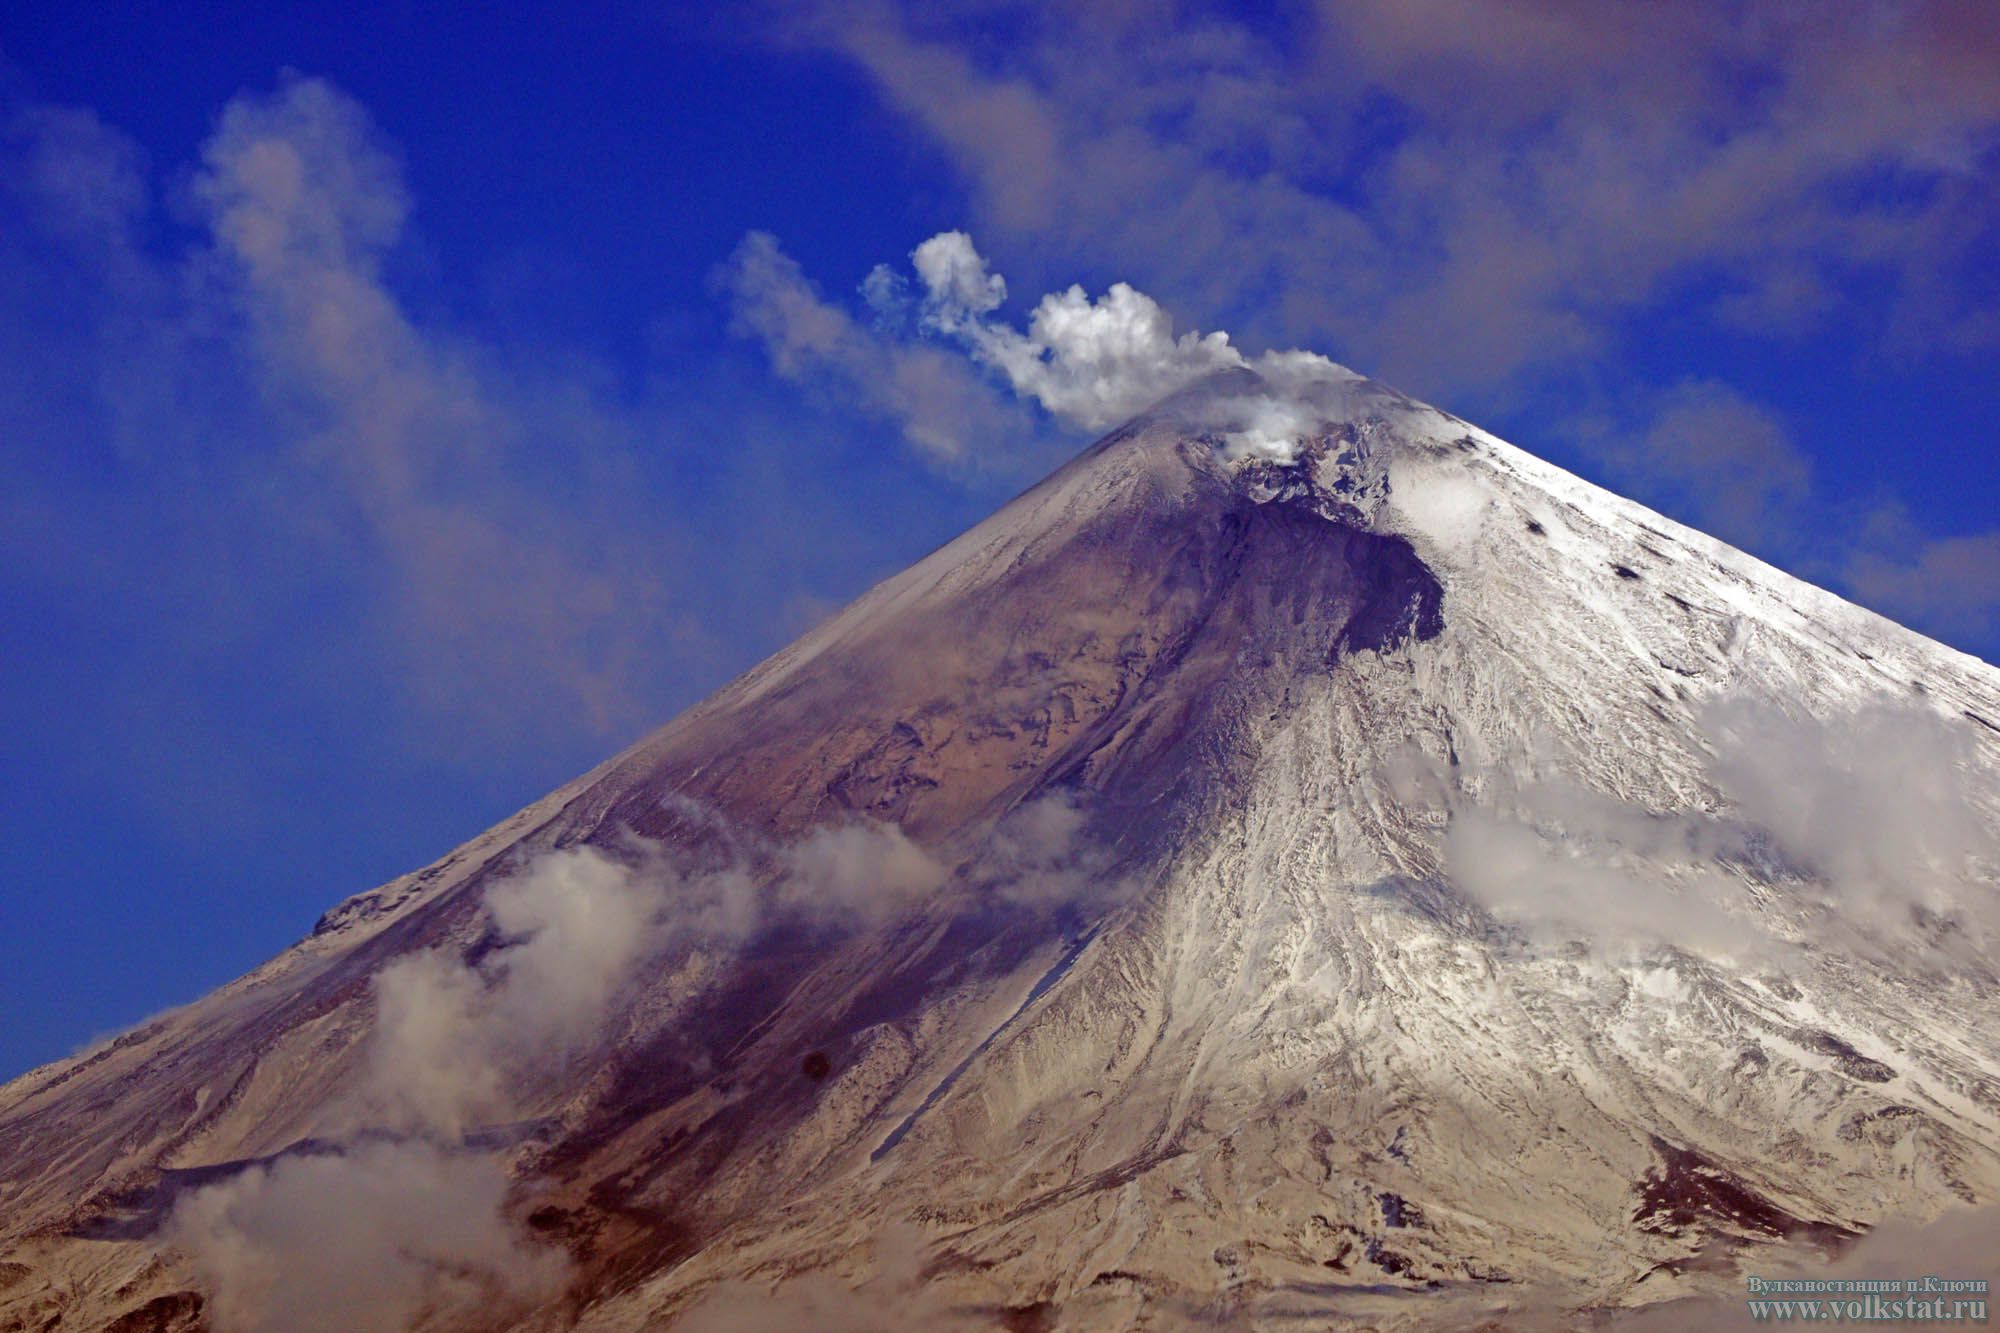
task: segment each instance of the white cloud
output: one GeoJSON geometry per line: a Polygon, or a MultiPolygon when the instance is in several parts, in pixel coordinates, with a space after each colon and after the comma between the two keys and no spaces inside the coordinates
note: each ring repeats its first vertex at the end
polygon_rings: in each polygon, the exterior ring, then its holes
{"type": "Polygon", "coordinates": [[[1025,332],[998,315],[1008,288],[964,232],[948,231],[925,240],[910,255],[921,297],[912,303],[909,280],[887,265],[876,265],[861,285],[862,298],[875,317],[869,329],[821,298],[791,259],[761,232],[746,236],[724,274],[739,332],[761,340],[776,372],[789,379],[829,386],[862,410],[900,423],[911,442],[937,459],[961,459],[985,398],[944,348],[953,345],[1064,426],[1095,432],[1118,425],[1221,370],[1255,369],[1262,386],[1217,391],[1195,406],[1231,458],[1291,459],[1299,439],[1321,428],[1322,414],[1313,407],[1311,385],[1356,378],[1318,354],[1294,350],[1246,358],[1223,331],[1174,333],[1173,320],[1159,302],[1121,281],[1094,300],[1078,285],[1046,295],[1033,308],[1025,332]],[[915,336],[905,329],[913,306],[918,317],[915,336]]]}
{"type": "Polygon", "coordinates": [[[1119,281],[1094,301],[1078,286],[1044,296],[1032,312],[1026,334],[990,317],[1005,297],[1005,280],[991,273],[965,233],[947,231],[921,244],[911,257],[925,289],[925,321],[934,331],[962,342],[976,360],[999,372],[1017,394],[1033,398],[1059,420],[1096,432],[1115,426],[1208,374],[1246,364],[1225,332],[1174,334],[1171,317],[1155,300],[1119,281]]]}
{"type": "Polygon", "coordinates": [[[432,951],[401,957],[382,969],[373,980],[376,1026],[369,1048],[369,1081],[365,1093],[371,1120],[396,1128],[462,1133],[471,1120],[496,1113],[504,1101],[503,1071],[490,1047],[482,1018],[487,996],[482,976],[440,952],[432,951]]]}
{"type": "Polygon", "coordinates": [[[779,883],[779,905],[812,919],[877,924],[905,910],[940,887],[949,875],[949,870],[895,826],[862,821],[818,827],[784,850],[780,859],[786,873],[779,883]]]}
{"type": "MultiPolygon", "coordinates": [[[[486,891],[482,924],[489,945],[464,956],[454,945],[398,958],[375,977],[376,1025],[368,1049],[367,1077],[354,1112],[360,1124],[456,1140],[477,1126],[530,1113],[533,1095],[575,1058],[614,1039],[617,1005],[644,964],[682,946],[727,954],[769,924],[789,922],[839,930],[874,929],[931,899],[952,879],[952,869],[894,825],[858,819],[818,826],[786,844],[768,845],[716,824],[727,852],[721,863],[687,868],[658,847],[635,843],[621,860],[589,846],[544,852],[486,891]]],[[[972,861],[972,875],[1006,900],[1036,906],[1117,902],[1130,888],[1107,875],[1107,856],[1084,836],[1084,816],[1070,798],[1056,794],[1031,803],[1003,820],[972,861]]],[[[706,824],[713,816],[693,806],[682,813],[706,824]]]]}
{"type": "Polygon", "coordinates": [[[1967,724],[1919,704],[1882,700],[1835,718],[1797,717],[1769,704],[1725,697],[1703,711],[1701,725],[1714,750],[1713,777],[1743,819],[1769,832],[1790,859],[1812,873],[1830,908],[1875,931],[1908,931],[1915,908],[1989,934],[2000,929],[2000,830],[1968,795],[1980,787],[1977,749],[1967,724]]]}
{"type": "Polygon", "coordinates": [[[1557,940],[1584,940],[1615,953],[1669,945],[1705,956],[1736,961],[1768,957],[1780,951],[1781,941],[1760,931],[1743,880],[1717,862],[1732,842],[1728,829],[1698,816],[1653,812],[1561,781],[1514,782],[1497,773],[1485,775],[1478,800],[1433,772],[1427,782],[1433,799],[1442,799],[1450,817],[1443,848],[1445,870],[1454,885],[1502,920],[1557,940]]]}
{"type": "Polygon", "coordinates": [[[593,1037],[610,1001],[650,946],[666,904],[661,888],[646,883],[644,869],[632,870],[589,848],[573,848],[543,855],[526,872],[495,886],[487,895],[488,912],[504,937],[518,942],[503,950],[503,1001],[496,1014],[521,1040],[545,1050],[566,1051],[593,1037]]]}
{"type": "Polygon", "coordinates": [[[203,1189],[177,1204],[162,1238],[189,1255],[215,1296],[209,1312],[220,1333],[329,1333],[414,1327],[420,1318],[490,1322],[524,1311],[558,1291],[568,1267],[560,1253],[531,1243],[504,1217],[508,1178],[502,1164],[487,1156],[447,1151],[425,1142],[367,1141],[337,1153],[302,1153],[248,1169],[226,1181],[203,1189]]]}
{"type": "Polygon", "coordinates": [[[662,942],[660,918],[671,882],[661,869],[627,867],[593,848],[548,852],[488,891],[485,904],[489,926],[507,942],[473,965],[440,950],[408,955],[389,964],[375,978],[376,1028],[369,1050],[369,1082],[362,1096],[370,1122],[410,1132],[460,1136],[475,1124],[511,1114],[520,1091],[602,1037],[602,1024],[637,962],[662,942]]]}
{"type": "Polygon", "coordinates": [[[189,1253],[217,1294],[218,1321],[230,1329],[405,1328],[418,1310],[490,1309],[550,1295],[563,1262],[519,1235],[504,1213],[509,1174],[500,1158],[470,1146],[475,1130],[527,1116],[574,1060],[616,1042],[619,1007],[642,963],[678,945],[728,953],[766,924],[794,920],[840,929],[877,926],[938,889],[950,872],[896,827],[860,821],[817,828],[791,844],[766,848],[725,833],[732,852],[721,865],[693,871],[676,865],[658,848],[635,846],[624,861],[589,846],[545,852],[486,890],[480,923],[492,948],[438,948],[396,959],[374,977],[375,1026],[367,1046],[364,1079],[348,1109],[348,1140],[334,1149],[289,1155],[194,1192],[179,1204],[161,1238],[189,1253]]]}
{"type": "MultiPolygon", "coordinates": [[[[526,1238],[509,1218],[509,1168],[502,1155],[478,1145],[491,1130],[546,1113],[574,1090],[582,1064],[607,1058],[623,1032],[624,1006],[639,994],[641,979],[668,974],[686,952],[724,958],[766,927],[788,924],[835,932],[876,929],[937,898],[962,870],[966,894],[1038,912],[1108,908],[1129,898],[1137,884],[1113,874],[1111,856],[1088,836],[1085,813],[1064,793],[1029,802],[1004,819],[957,872],[896,826],[856,818],[821,826],[783,843],[764,840],[691,801],[674,801],[675,815],[704,831],[711,852],[696,865],[636,839],[612,853],[590,846],[544,851],[486,888],[479,914],[447,944],[393,960],[374,976],[374,1028],[367,1040],[359,1086],[312,1151],[294,1152],[191,1192],[178,1203],[161,1238],[186,1252],[216,1295],[217,1322],[226,1330],[406,1327],[418,1312],[504,1309],[550,1297],[565,1271],[561,1257],[526,1238]]],[[[908,1284],[888,1272],[851,1291],[816,1280],[770,1295],[739,1291],[718,1295],[707,1317],[724,1321],[795,1308],[823,1319],[843,1310],[869,1328],[906,1297],[908,1284]]],[[[883,1255],[898,1273],[914,1242],[893,1241],[883,1255]]]]}
{"type": "Polygon", "coordinates": [[[1706,956],[1735,960],[1778,956],[1790,949],[1800,909],[1816,915],[1814,947],[1869,949],[1905,945],[1938,922],[1951,923],[1977,949],[2000,933],[2000,826],[1968,794],[1980,789],[1977,749],[1966,727],[1921,705],[1886,700],[1821,718],[1794,716],[1768,703],[1730,695],[1709,703],[1698,719],[1722,809],[1651,810],[1563,781],[1520,781],[1500,769],[1447,772],[1415,755],[1403,756],[1390,774],[1402,801],[1448,815],[1443,868],[1454,884],[1498,917],[1539,933],[1624,948],[1669,944],[1706,956]],[[1765,916],[1752,891],[1752,866],[1777,875],[1778,916],[1765,916]]]}
{"type": "Polygon", "coordinates": [[[988,271],[986,263],[964,231],[941,232],[920,244],[911,254],[912,263],[926,291],[929,305],[936,319],[950,327],[965,318],[986,315],[999,307],[1007,297],[1005,279],[988,271]]]}
{"type": "Polygon", "coordinates": [[[761,343],[775,371],[783,378],[825,390],[841,403],[870,417],[894,423],[917,455],[939,466],[975,466],[1016,452],[1034,440],[1030,425],[1012,414],[962,361],[935,346],[891,337],[889,327],[900,317],[901,281],[879,267],[862,286],[882,328],[865,328],[846,312],[824,300],[796,263],[769,234],[754,231],[745,237],[717,275],[731,306],[733,331],[761,343]]]}
{"type": "Polygon", "coordinates": [[[988,892],[1013,905],[1039,911],[1069,908],[1101,910],[1130,900],[1142,887],[1137,880],[1115,874],[1111,851],[1088,836],[1086,812],[1071,792],[1053,792],[1019,806],[997,824],[976,864],[988,892]]]}

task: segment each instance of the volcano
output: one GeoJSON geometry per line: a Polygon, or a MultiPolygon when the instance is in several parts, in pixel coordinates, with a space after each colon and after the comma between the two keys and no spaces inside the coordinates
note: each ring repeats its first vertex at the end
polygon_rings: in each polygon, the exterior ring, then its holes
{"type": "Polygon", "coordinates": [[[213,995],[0,1088],[0,1328],[517,1328],[1413,1326],[1578,1318],[1731,1294],[1776,1262],[1832,1262],[1890,1219],[1915,1223],[2000,1199],[2000,982],[1992,961],[2000,674],[1369,380],[1331,367],[1284,384],[1244,369],[1203,381],[1114,432],[994,514],[627,751],[433,864],[333,908],[298,945],[213,995]],[[1231,428],[1277,400],[1299,425],[1280,439],[1231,428]]]}

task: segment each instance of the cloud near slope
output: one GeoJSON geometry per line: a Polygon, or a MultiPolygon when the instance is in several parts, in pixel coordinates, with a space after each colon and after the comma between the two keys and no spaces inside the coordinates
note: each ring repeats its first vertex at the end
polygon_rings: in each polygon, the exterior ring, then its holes
{"type": "MultiPolygon", "coordinates": [[[[359,1085],[334,1115],[340,1129],[308,1150],[283,1154],[179,1200],[160,1238],[189,1255],[216,1297],[215,1318],[224,1332],[407,1327],[419,1314],[529,1307],[559,1292],[568,1264],[517,1227],[507,1206],[514,1175],[508,1149],[488,1147],[488,1133],[549,1110],[573,1093],[579,1061],[604,1059],[617,1046],[622,1012],[648,962],[658,975],[675,975],[692,954],[723,959],[770,925],[783,922],[844,931],[878,928],[939,893],[954,871],[892,825],[863,820],[821,826],[785,845],[764,846],[690,804],[679,813],[718,834],[726,853],[715,864],[687,865],[656,844],[633,842],[615,856],[587,846],[540,853],[486,891],[473,939],[395,959],[373,977],[374,1020],[359,1085]]],[[[1050,795],[1005,819],[966,867],[968,893],[1030,914],[1105,908],[1128,898],[1133,886],[1112,876],[1072,800],[1050,795]]]]}
{"type": "Polygon", "coordinates": [[[1963,726],[1922,705],[1884,698],[1830,719],[1795,716],[1767,703],[1727,695],[1711,701],[1698,717],[1718,809],[1651,810],[1561,781],[1522,781],[1500,766],[1469,776],[1406,755],[1391,775],[1406,802],[1447,815],[1442,866],[1456,887],[1500,919],[1550,941],[1585,940],[1614,955],[1668,946],[1727,961],[1783,961],[1799,946],[1794,913],[1813,912],[1820,941],[1863,954],[1889,947],[1945,959],[1961,952],[1974,958],[2000,937],[2000,814],[1975,800],[1983,759],[1963,726]],[[1772,883],[1785,910],[1768,915],[1751,890],[1753,879],[1772,883]]]}

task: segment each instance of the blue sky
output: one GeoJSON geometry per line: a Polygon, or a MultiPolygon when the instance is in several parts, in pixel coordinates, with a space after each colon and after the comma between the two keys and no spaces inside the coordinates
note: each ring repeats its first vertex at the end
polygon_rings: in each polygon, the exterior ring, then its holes
{"type": "Polygon", "coordinates": [[[1093,374],[1170,374],[1187,354],[1145,321],[1229,334],[1237,348],[1312,347],[1992,661],[2000,657],[2000,487],[1994,463],[2000,300],[2000,12],[1985,4],[1629,7],[1354,2],[1234,7],[727,5],[694,24],[657,7],[579,6],[546,17],[452,18],[417,6],[327,25],[322,8],[228,5],[194,25],[180,6],[13,6],[0,26],[0,752],[11,798],[0,853],[0,1073],[13,1072],[222,983],[298,938],[332,902],[427,861],[661,722],[870,583],[959,531],[1091,436],[1093,374]],[[1006,280],[1007,299],[941,327],[911,252],[954,229],[1006,280]],[[1035,331],[1040,298],[1076,282],[1086,331],[1137,318],[1115,366],[1035,331]],[[1038,358],[1025,374],[995,368],[1002,344],[1038,358]]]}

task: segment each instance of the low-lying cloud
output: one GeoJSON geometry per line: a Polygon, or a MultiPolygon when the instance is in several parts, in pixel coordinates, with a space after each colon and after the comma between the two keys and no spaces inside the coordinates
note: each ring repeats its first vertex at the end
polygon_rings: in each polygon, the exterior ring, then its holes
{"type": "Polygon", "coordinates": [[[2000,929],[2000,834],[1991,811],[1975,806],[1970,793],[1979,790],[1980,759],[1969,722],[1918,704],[1878,700],[1835,719],[1809,718],[1749,700],[1720,698],[1700,718],[1713,751],[1712,776],[1743,820],[1767,832],[1789,859],[1807,871],[1829,909],[1885,932],[1906,929],[1917,912],[1986,934],[2000,929]]]}
{"type": "MultiPolygon", "coordinates": [[[[1925,1223],[1912,1218],[1886,1218],[1834,1258],[1807,1243],[1778,1243],[1758,1252],[1748,1270],[1763,1278],[1919,1281],[1926,1277],[1988,1279],[1995,1275],[1994,1235],[2000,1234],[2000,1204],[1975,1207],[1952,1207],[1925,1223]]],[[[1632,1313],[1605,1325],[1622,1333],[1672,1333],[1692,1327],[1733,1332],[1770,1328],[1773,1320],[1753,1318],[1745,1302],[1748,1293],[1740,1286],[1724,1295],[1668,1301],[1632,1313]]],[[[1520,1326],[1533,1330],[1574,1328],[1573,1311],[1526,1311],[1520,1326]]],[[[1944,1295],[1944,1308],[1951,1308],[1954,1296],[1944,1295]]],[[[1827,1292],[1825,1300],[1851,1299],[1827,1292]]]]}
{"type": "MultiPolygon", "coordinates": [[[[694,863],[650,843],[545,850],[487,889],[469,940],[400,957],[373,978],[374,1020],[360,1077],[333,1141],[255,1167],[189,1195],[176,1206],[161,1238],[186,1252],[217,1295],[216,1321],[223,1330],[397,1328],[423,1313],[535,1304],[560,1287],[566,1261],[527,1236],[507,1213],[510,1173],[503,1149],[482,1146],[495,1130],[549,1112],[583,1080],[565,1077],[615,1046],[641,970],[698,951],[721,959],[773,925],[873,930],[940,894],[956,872],[896,826],[858,818],[818,827],[785,844],[760,840],[687,800],[674,810],[721,849],[694,863]]],[[[1071,797],[1055,794],[1027,804],[1002,821],[963,868],[970,899],[1033,911],[1110,907],[1130,896],[1132,884],[1111,874],[1109,856],[1086,835],[1084,815],[1071,797]]],[[[786,1295],[784,1307],[865,1309],[810,1287],[786,1295]]],[[[717,1305],[718,1319],[733,1309],[765,1309],[762,1296],[717,1305]]],[[[876,1282],[867,1289],[899,1300],[900,1284],[876,1282]]]]}
{"type": "Polygon", "coordinates": [[[519,1116],[529,1096],[579,1052],[604,1041],[604,1026],[636,963],[659,945],[670,884],[588,847],[547,852],[487,890],[481,925],[504,941],[476,961],[447,948],[397,958],[374,976],[374,1025],[343,1141],[257,1166],[179,1202],[161,1238],[189,1254],[216,1295],[215,1320],[223,1330],[401,1328],[428,1314],[533,1305],[557,1291],[567,1266],[563,1255],[534,1243],[505,1211],[511,1177],[504,1157],[472,1143],[474,1130],[519,1116]]]}
{"type": "Polygon", "coordinates": [[[374,979],[376,1018],[365,1097],[369,1122],[400,1130],[458,1137],[474,1124],[507,1115],[523,1079],[560,1065],[583,1046],[599,1039],[602,1022],[637,962],[658,945],[671,882],[629,867],[590,847],[546,853],[486,893],[487,927],[508,942],[473,963],[442,949],[407,955],[386,966],[374,979]]]}
{"type": "Polygon", "coordinates": [[[1781,945],[1755,930],[1744,881],[1719,861],[1730,845],[1728,830],[1700,817],[1660,814],[1562,782],[1512,783],[1490,780],[1478,801],[1454,795],[1444,846],[1444,867],[1453,884],[1503,921],[1558,939],[1583,939],[1615,953],[1667,944],[1707,956],[1736,960],[1771,956],[1781,945]]]}
{"type": "Polygon", "coordinates": [[[506,1214],[510,1175],[504,1156],[476,1145],[476,1132],[538,1110],[573,1060],[615,1042],[617,1014],[639,964],[678,943],[728,952],[771,921],[800,919],[843,926],[879,922],[941,884],[947,872],[896,828],[858,822],[822,828],[775,852],[775,877],[736,857],[711,870],[684,870],[657,848],[635,847],[625,860],[589,846],[544,852],[487,890],[479,923],[486,948],[443,947],[398,958],[373,979],[375,1022],[344,1142],[256,1166],[178,1203],[161,1238],[188,1253],[217,1296],[216,1321],[224,1330],[403,1328],[422,1314],[534,1304],[560,1288],[564,1257],[533,1242],[506,1214]]]}
{"type": "Polygon", "coordinates": [[[545,852],[486,892],[483,930],[492,947],[436,949],[396,959],[375,977],[376,1022],[361,1101],[363,1123],[458,1139],[472,1128],[525,1113],[530,1099],[577,1056],[605,1045],[616,1033],[607,1031],[640,963],[684,948],[726,955],[769,926],[785,923],[845,929],[878,927],[942,887],[951,872],[895,826],[858,820],[819,826],[787,845],[737,844],[717,865],[689,866],[652,844],[634,843],[619,857],[590,846],[545,852]]]}
{"type": "Polygon", "coordinates": [[[1085,908],[1100,910],[1131,900],[1141,889],[1137,881],[1117,874],[1111,849],[1086,835],[1087,811],[1071,793],[1055,792],[1020,806],[998,824],[976,863],[986,893],[1003,903],[1038,911],[1085,908]]]}
{"type": "Polygon", "coordinates": [[[299,1153],[253,1167],[180,1203],[161,1238],[189,1255],[214,1296],[209,1314],[224,1333],[347,1333],[411,1328],[422,1315],[448,1323],[474,1318],[489,1324],[555,1295],[568,1269],[563,1255],[528,1242],[503,1216],[509,1180],[503,1163],[490,1155],[447,1149],[428,1141],[377,1139],[334,1152],[299,1153]]]}
{"type": "Polygon", "coordinates": [[[1923,705],[1883,700],[1831,717],[1796,716],[1763,701],[1723,696],[1698,716],[1718,809],[1652,810],[1561,780],[1525,781],[1500,770],[1456,776],[1412,759],[1392,775],[1407,801],[1448,813],[1443,866],[1454,884],[1500,919],[1557,939],[1587,939],[1612,950],[1668,944],[1710,957],[1774,959],[1802,943],[1869,949],[1944,929],[1976,950],[2000,934],[2000,834],[1993,812],[1973,803],[1979,751],[1962,724],[1923,705]],[[1759,907],[1758,894],[1767,887],[1815,921],[1800,938],[1793,910],[1772,917],[1759,907]]]}
{"type": "Polygon", "coordinates": [[[945,883],[950,871],[896,826],[872,821],[857,821],[820,826],[779,853],[783,872],[777,893],[777,908],[815,920],[874,927],[903,912],[945,883]]]}

